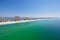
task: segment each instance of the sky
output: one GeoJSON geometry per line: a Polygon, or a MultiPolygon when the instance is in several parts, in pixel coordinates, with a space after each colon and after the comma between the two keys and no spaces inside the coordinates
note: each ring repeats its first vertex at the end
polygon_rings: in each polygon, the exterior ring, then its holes
{"type": "Polygon", "coordinates": [[[60,0],[0,0],[0,16],[11,16],[9,17],[15,16],[28,17],[60,17],[60,0]]]}

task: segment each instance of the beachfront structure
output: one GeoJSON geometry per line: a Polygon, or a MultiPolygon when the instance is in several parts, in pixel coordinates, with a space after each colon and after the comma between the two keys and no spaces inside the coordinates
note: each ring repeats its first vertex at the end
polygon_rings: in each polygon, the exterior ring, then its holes
{"type": "Polygon", "coordinates": [[[6,22],[7,21],[4,17],[0,17],[0,22],[6,22]]]}
{"type": "Polygon", "coordinates": [[[14,19],[14,21],[20,21],[20,16],[15,16],[14,19]]]}
{"type": "Polygon", "coordinates": [[[29,17],[25,17],[24,20],[30,20],[30,18],[29,17]]]}

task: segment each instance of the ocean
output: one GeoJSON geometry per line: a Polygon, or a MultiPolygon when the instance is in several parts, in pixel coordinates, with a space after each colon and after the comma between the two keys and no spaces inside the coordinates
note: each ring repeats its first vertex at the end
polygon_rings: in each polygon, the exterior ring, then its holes
{"type": "Polygon", "coordinates": [[[58,20],[44,20],[31,22],[28,22],[15,24],[1,25],[0,26],[0,40],[60,40],[60,20],[56,19],[58,20]]]}

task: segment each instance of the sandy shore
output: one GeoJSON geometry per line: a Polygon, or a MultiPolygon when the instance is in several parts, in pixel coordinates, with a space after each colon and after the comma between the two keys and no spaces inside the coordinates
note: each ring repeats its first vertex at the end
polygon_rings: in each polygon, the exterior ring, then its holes
{"type": "Polygon", "coordinates": [[[37,20],[27,20],[15,21],[10,21],[4,22],[0,22],[0,25],[12,24],[17,23],[28,22],[37,21],[44,20],[48,20],[46,19],[41,19],[37,20]]]}

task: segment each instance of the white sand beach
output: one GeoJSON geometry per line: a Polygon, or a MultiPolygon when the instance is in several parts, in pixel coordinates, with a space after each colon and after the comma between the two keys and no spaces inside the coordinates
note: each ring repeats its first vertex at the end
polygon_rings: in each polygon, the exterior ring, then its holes
{"type": "Polygon", "coordinates": [[[0,25],[4,25],[11,24],[17,23],[28,22],[36,21],[45,20],[49,20],[47,19],[39,19],[37,20],[27,20],[15,21],[10,21],[4,22],[0,22],[0,25]]]}

